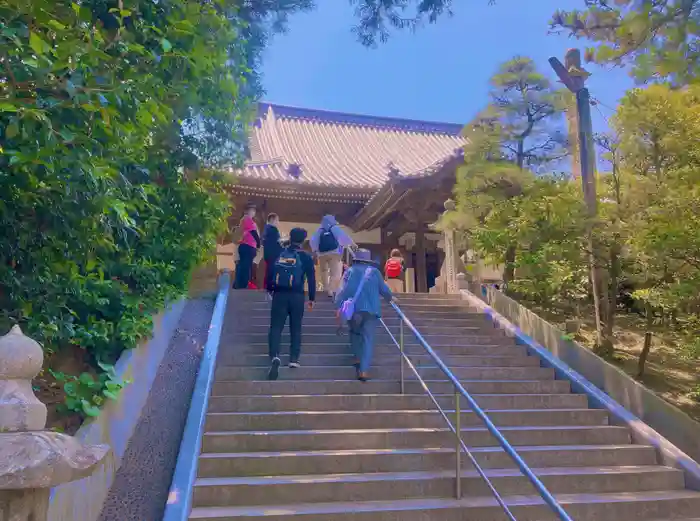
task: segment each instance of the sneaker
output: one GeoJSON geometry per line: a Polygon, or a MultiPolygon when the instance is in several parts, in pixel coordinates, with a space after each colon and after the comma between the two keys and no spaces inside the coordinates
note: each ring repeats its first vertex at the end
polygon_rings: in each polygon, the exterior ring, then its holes
{"type": "Polygon", "coordinates": [[[279,368],[281,364],[281,360],[277,357],[272,359],[270,368],[268,374],[268,380],[273,381],[278,380],[279,368]]]}
{"type": "Polygon", "coordinates": [[[291,361],[288,366],[290,368],[300,368],[301,366],[301,364],[297,361],[291,361]]]}
{"type": "Polygon", "coordinates": [[[369,380],[369,374],[366,372],[358,371],[357,376],[358,380],[365,382],[369,380]]]}

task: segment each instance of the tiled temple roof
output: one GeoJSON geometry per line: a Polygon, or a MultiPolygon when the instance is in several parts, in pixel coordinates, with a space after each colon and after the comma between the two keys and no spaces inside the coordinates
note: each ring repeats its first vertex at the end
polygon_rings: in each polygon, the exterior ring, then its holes
{"type": "Polygon", "coordinates": [[[250,142],[251,159],[238,174],[245,180],[283,182],[291,184],[366,190],[377,190],[389,179],[392,168],[402,176],[414,176],[428,173],[463,147],[462,125],[360,115],[289,107],[260,102],[257,119],[251,133],[250,142]]]}

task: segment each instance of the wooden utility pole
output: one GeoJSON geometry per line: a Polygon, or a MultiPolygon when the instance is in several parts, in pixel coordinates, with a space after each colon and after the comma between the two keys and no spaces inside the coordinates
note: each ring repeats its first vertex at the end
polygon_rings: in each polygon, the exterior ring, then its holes
{"type": "Polygon", "coordinates": [[[598,205],[596,183],[595,158],[589,91],[585,86],[585,81],[591,75],[581,66],[581,55],[579,49],[569,49],[566,54],[564,65],[555,56],[549,59],[550,64],[561,81],[576,97],[576,115],[569,120],[578,127],[571,134],[575,141],[573,148],[578,151],[578,161],[574,160],[575,171],[579,169],[588,217],[587,229],[591,283],[595,310],[596,336],[596,351],[603,355],[612,354],[612,343],[604,335],[602,316],[608,316],[603,313],[607,306],[607,292],[603,283],[603,275],[598,266],[599,257],[599,249],[594,232],[598,205]]]}

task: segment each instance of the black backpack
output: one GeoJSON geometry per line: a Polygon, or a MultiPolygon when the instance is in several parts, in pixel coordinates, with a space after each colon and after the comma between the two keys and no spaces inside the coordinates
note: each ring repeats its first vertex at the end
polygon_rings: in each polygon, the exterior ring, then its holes
{"type": "Polygon", "coordinates": [[[339,244],[337,239],[332,231],[333,225],[330,228],[322,230],[320,235],[319,242],[319,253],[325,253],[337,250],[339,248],[339,244]]]}
{"type": "Polygon", "coordinates": [[[273,280],[275,288],[291,290],[294,289],[303,289],[304,279],[304,271],[300,255],[297,251],[287,248],[282,251],[275,262],[273,269],[273,280]]]}

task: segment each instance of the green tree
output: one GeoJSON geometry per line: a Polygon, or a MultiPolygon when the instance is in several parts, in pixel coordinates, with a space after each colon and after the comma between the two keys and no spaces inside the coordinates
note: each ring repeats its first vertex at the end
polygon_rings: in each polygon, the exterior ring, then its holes
{"type": "Polygon", "coordinates": [[[551,24],[553,28],[566,30],[578,37],[583,37],[597,43],[588,53],[589,58],[599,63],[616,64],[633,64],[632,73],[641,82],[651,79],[671,81],[674,85],[683,85],[694,81],[700,72],[700,51],[697,44],[700,33],[700,0],[586,0],[587,10],[558,11],[554,14],[551,24]]]}
{"type": "Polygon", "coordinates": [[[212,253],[217,233],[223,229],[230,205],[210,167],[242,161],[245,145],[245,131],[260,89],[255,66],[271,19],[307,7],[308,2],[272,2],[240,5],[236,0],[154,2],[150,0],[35,0],[0,0],[0,255],[0,330],[18,322],[45,347],[50,365],[54,358],[82,349],[87,363],[104,376],[99,379],[62,377],[71,390],[69,408],[89,416],[114,387],[109,368],[123,350],[135,346],[139,339],[150,333],[151,315],[185,291],[192,270],[212,253]],[[75,386],[82,382],[90,393],[77,392],[75,386]],[[256,33],[257,40],[241,37],[256,33]]]}
{"type": "MultiPolygon", "coordinates": [[[[520,195],[531,176],[531,172],[538,171],[562,158],[566,153],[566,140],[561,128],[563,107],[561,94],[553,87],[549,79],[539,72],[530,58],[516,57],[500,65],[491,79],[490,104],[464,131],[469,143],[465,148],[465,158],[467,163],[483,169],[483,176],[478,173],[474,179],[478,186],[465,186],[466,193],[492,188],[493,182],[506,198],[520,195]]],[[[505,266],[504,277],[506,284],[514,279],[517,245],[514,238],[513,243],[504,250],[502,260],[505,266]]],[[[517,218],[518,204],[510,205],[511,218],[517,218]]],[[[505,234],[500,240],[508,240],[505,234]]],[[[477,212],[477,219],[482,216],[477,212]]]]}
{"type": "Polygon", "coordinates": [[[514,163],[521,169],[526,167],[536,170],[562,158],[566,155],[566,137],[561,126],[564,107],[563,94],[554,88],[549,78],[539,72],[533,60],[527,57],[517,56],[500,65],[497,71],[491,78],[490,103],[487,109],[475,122],[479,126],[487,126],[495,132],[501,148],[501,158],[514,163]]]}
{"type": "Polygon", "coordinates": [[[697,251],[700,228],[696,215],[700,166],[697,150],[700,128],[696,116],[700,103],[697,88],[678,90],[662,85],[653,85],[645,89],[634,89],[624,97],[612,122],[616,137],[614,141],[608,140],[607,148],[614,153],[613,173],[602,180],[607,200],[601,207],[601,217],[605,225],[602,232],[611,247],[611,271],[632,282],[636,288],[634,297],[644,304],[647,318],[647,336],[640,360],[638,374],[643,375],[645,361],[651,346],[651,335],[659,320],[668,327],[670,316],[680,320],[682,333],[691,338],[697,334],[698,290],[698,270],[697,251]]]}
{"type": "Polygon", "coordinates": [[[447,216],[462,229],[470,246],[484,259],[495,264],[505,264],[512,251],[511,273],[505,272],[509,292],[548,308],[563,308],[570,311],[586,298],[587,274],[584,252],[583,227],[586,220],[578,186],[566,177],[547,175],[536,176],[528,170],[521,170],[511,162],[476,161],[471,156],[459,171],[455,192],[457,204],[455,216],[447,216]]]}
{"type": "MultiPolygon", "coordinates": [[[[452,15],[452,0],[350,0],[350,3],[356,6],[356,14],[359,21],[353,30],[362,44],[368,46],[374,46],[379,42],[383,43],[389,40],[391,30],[416,30],[423,22],[435,23],[440,17],[452,15]]],[[[494,4],[496,0],[487,0],[490,5],[494,4]]]]}

